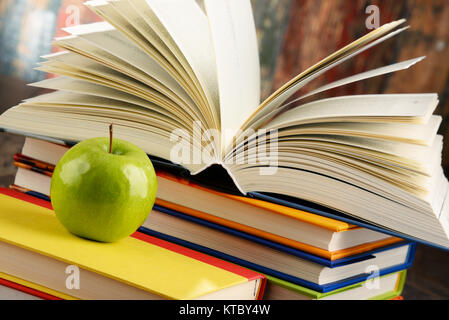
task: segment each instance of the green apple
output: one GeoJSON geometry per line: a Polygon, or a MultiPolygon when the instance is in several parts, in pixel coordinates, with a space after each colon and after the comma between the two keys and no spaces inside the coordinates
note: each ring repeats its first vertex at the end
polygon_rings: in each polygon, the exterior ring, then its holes
{"type": "Polygon", "coordinates": [[[138,147],[126,141],[115,139],[111,142],[112,138],[93,138],[79,143],[67,151],[57,164],[51,182],[51,202],[57,217],[64,226],[72,233],[80,237],[102,242],[115,242],[128,236],[137,230],[147,218],[153,207],[157,191],[157,178],[152,164],[146,153],[138,147]]]}

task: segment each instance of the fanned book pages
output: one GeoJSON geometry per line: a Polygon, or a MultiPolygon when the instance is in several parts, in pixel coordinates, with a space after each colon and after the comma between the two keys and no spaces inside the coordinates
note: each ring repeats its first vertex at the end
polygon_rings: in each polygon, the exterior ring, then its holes
{"type": "Polygon", "coordinates": [[[449,248],[448,183],[441,166],[442,137],[436,134],[442,118],[432,115],[438,103],[437,94],[393,94],[344,96],[318,100],[316,94],[336,87],[408,68],[423,58],[418,58],[363,72],[318,88],[293,100],[295,93],[332,68],[406,30],[403,20],[386,24],[337,51],[296,76],[261,103],[260,98],[260,75],[256,34],[250,2],[246,0],[204,0],[203,7],[193,0],[158,0],[112,1],[96,0],[86,2],[87,6],[103,18],[104,22],[67,28],[68,36],[56,39],[55,44],[67,50],[46,56],[39,69],[59,76],[32,85],[56,91],[26,101],[4,113],[0,118],[0,126],[6,130],[54,140],[77,142],[91,137],[106,136],[109,123],[114,122],[116,137],[135,143],[149,154],[181,165],[195,175],[215,164],[223,167],[243,194],[251,192],[268,192],[297,198],[320,204],[381,227],[444,247],[449,248]]]}

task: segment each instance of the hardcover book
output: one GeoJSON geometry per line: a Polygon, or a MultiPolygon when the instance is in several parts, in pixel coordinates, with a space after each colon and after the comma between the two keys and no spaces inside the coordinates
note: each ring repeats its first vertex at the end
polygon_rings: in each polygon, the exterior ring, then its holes
{"type": "Polygon", "coordinates": [[[403,290],[406,277],[406,270],[390,274],[379,278],[375,278],[326,293],[319,292],[284,281],[275,277],[267,276],[268,280],[264,299],[269,300],[357,300],[389,300],[398,299],[403,290]]]}
{"type": "Polygon", "coordinates": [[[0,273],[0,300],[63,300],[59,297],[57,295],[53,295],[54,292],[43,287],[34,285],[26,281],[10,276],[6,274],[0,273]]]}
{"type": "Polygon", "coordinates": [[[415,243],[402,242],[380,248],[363,253],[332,261],[295,249],[265,240],[215,224],[168,209],[156,206],[139,231],[143,233],[163,239],[243,266],[319,292],[329,292],[365,280],[371,276],[371,267],[375,266],[380,275],[386,274],[409,268],[413,261],[416,247],[415,243]]]}
{"type": "Polygon", "coordinates": [[[61,225],[52,211],[50,203],[19,192],[2,188],[0,192],[0,269],[4,273],[75,298],[84,299],[233,299],[253,300],[262,298],[266,278],[258,273],[210,256],[137,232],[130,237],[115,243],[100,243],[79,238],[71,234],[61,225]],[[67,287],[67,270],[69,266],[78,268],[80,285],[76,288],[67,287]]]}

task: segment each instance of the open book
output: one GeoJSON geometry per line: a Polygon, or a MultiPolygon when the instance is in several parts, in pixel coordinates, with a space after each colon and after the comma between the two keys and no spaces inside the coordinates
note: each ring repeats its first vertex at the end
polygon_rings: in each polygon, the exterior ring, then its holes
{"type": "Polygon", "coordinates": [[[91,137],[106,136],[109,124],[114,123],[116,137],[133,142],[151,155],[181,164],[194,175],[214,164],[222,165],[242,193],[257,191],[286,195],[317,203],[380,226],[442,246],[449,247],[449,229],[448,184],[441,167],[442,137],[436,134],[442,118],[432,115],[438,103],[437,94],[392,94],[347,96],[316,100],[316,94],[346,84],[408,68],[423,58],[418,58],[371,70],[319,87],[296,99],[292,98],[296,92],[330,69],[407,29],[401,20],[384,25],[325,58],[286,83],[264,101],[260,103],[260,73],[256,33],[250,2],[246,0],[205,0],[202,7],[194,0],[152,0],[114,1],[97,0],[85,2],[87,6],[103,18],[104,22],[67,28],[69,36],[55,39],[55,44],[67,50],[46,56],[39,70],[61,75],[32,85],[57,91],[27,100],[5,112],[0,118],[0,126],[6,130],[66,141],[80,141],[91,137]]]}

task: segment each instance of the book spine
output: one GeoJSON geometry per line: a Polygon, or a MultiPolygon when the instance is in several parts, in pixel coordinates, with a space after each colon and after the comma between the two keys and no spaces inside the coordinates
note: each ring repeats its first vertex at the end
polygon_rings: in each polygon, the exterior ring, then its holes
{"type": "Polygon", "coordinates": [[[63,300],[63,299],[31,288],[24,286],[8,280],[1,278],[0,279],[0,285],[2,285],[10,288],[16,290],[20,291],[39,298],[46,300],[63,300]]]}
{"type": "MultiPolygon", "coordinates": [[[[178,238],[143,227],[139,227],[138,231],[164,240],[168,242],[172,242],[178,245],[192,249],[230,262],[254,270],[263,274],[269,275],[322,293],[326,293],[331,291],[364,281],[370,277],[370,274],[362,274],[343,280],[321,285],[277,271],[228,254],[178,238]]],[[[380,270],[379,276],[381,276],[398,271],[404,270],[410,267],[413,261],[415,248],[415,244],[411,242],[409,249],[408,255],[405,263],[380,270]]]]}

